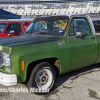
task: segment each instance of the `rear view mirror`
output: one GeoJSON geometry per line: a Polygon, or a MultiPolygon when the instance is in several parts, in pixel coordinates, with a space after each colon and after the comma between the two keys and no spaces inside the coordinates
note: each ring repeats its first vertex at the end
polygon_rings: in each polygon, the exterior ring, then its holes
{"type": "Polygon", "coordinates": [[[9,34],[14,34],[14,30],[10,30],[9,34]]]}

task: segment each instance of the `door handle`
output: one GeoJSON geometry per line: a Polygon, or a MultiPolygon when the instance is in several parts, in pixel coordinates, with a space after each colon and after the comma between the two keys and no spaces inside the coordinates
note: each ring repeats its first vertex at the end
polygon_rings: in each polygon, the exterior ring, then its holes
{"type": "Polygon", "coordinates": [[[95,38],[94,36],[92,36],[88,38],[92,39],[96,39],[95,38]]]}

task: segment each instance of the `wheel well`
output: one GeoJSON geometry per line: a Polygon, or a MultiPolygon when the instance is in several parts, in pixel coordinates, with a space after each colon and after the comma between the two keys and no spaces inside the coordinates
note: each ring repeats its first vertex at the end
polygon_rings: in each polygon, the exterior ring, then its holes
{"type": "Polygon", "coordinates": [[[28,65],[27,72],[27,76],[26,81],[27,83],[29,79],[32,71],[36,65],[42,62],[47,62],[51,64],[54,68],[56,72],[56,74],[59,74],[60,70],[59,61],[57,58],[47,58],[49,59],[44,59],[32,62],[28,65]]]}

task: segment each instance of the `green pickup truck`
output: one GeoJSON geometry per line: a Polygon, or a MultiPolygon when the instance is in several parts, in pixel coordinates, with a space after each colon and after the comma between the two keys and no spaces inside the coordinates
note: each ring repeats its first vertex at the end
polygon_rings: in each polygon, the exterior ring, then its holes
{"type": "Polygon", "coordinates": [[[0,84],[2,84],[8,86],[16,85],[18,83],[27,82],[27,88],[32,87],[43,90],[43,89],[47,89],[51,90],[55,82],[56,76],[58,74],[63,74],[67,72],[82,68],[90,65],[95,64],[100,62],[100,35],[96,35],[93,24],[89,16],[87,15],[54,15],[50,16],[44,16],[36,18],[34,20],[26,30],[24,34],[22,36],[18,37],[1,38],[0,41],[0,84]]]}

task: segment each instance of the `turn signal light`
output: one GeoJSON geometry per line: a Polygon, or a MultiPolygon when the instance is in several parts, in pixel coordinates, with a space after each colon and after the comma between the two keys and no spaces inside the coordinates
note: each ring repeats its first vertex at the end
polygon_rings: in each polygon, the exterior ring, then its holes
{"type": "Polygon", "coordinates": [[[21,62],[22,71],[24,71],[24,61],[21,62]]]}

